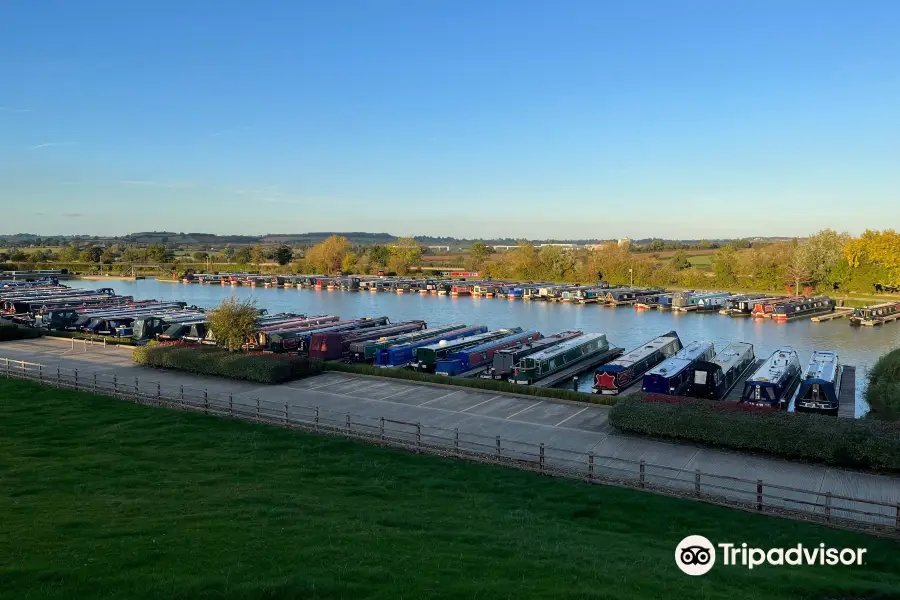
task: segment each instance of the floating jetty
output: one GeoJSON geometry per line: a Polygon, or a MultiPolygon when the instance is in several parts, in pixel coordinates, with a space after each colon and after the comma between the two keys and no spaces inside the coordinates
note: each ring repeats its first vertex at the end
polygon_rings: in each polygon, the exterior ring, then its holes
{"type": "Polygon", "coordinates": [[[603,353],[591,356],[545,378],[529,384],[533,387],[548,388],[575,377],[584,372],[595,368],[599,365],[617,358],[623,354],[625,348],[615,347],[611,347],[603,353]]]}
{"type": "Polygon", "coordinates": [[[839,399],[838,418],[843,418],[856,419],[856,367],[852,366],[844,365],[843,369],[839,399]]]}
{"type": "Polygon", "coordinates": [[[851,308],[839,308],[831,313],[812,317],[811,321],[815,323],[825,322],[851,316],[855,311],[851,308]]]}

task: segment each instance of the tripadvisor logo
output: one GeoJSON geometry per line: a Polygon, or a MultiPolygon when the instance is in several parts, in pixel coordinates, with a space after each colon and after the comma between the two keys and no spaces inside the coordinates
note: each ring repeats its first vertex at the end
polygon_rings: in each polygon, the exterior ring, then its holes
{"type": "Polygon", "coordinates": [[[824,543],[809,548],[801,544],[788,548],[774,548],[766,549],[751,547],[746,544],[723,543],[715,544],[703,536],[692,535],[683,539],[677,546],[675,552],[675,561],[680,570],[688,575],[695,576],[706,574],[716,565],[718,557],[722,566],[743,567],[750,569],[763,565],[778,566],[795,566],[810,565],[831,566],[844,565],[863,565],[863,556],[868,550],[864,548],[838,548],[826,547],[824,543]]]}

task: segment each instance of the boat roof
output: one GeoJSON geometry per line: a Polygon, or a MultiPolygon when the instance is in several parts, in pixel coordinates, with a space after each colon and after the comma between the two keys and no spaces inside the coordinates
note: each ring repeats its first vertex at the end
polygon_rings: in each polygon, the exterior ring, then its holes
{"type": "Polygon", "coordinates": [[[477,352],[491,348],[499,344],[501,344],[517,338],[522,338],[540,333],[535,330],[529,330],[527,331],[522,331],[491,340],[473,347],[468,348],[463,350],[463,352],[477,352]]]}
{"type": "Polygon", "coordinates": [[[784,347],[773,352],[748,380],[754,382],[768,382],[780,380],[792,362],[799,365],[797,354],[791,347],[784,347]]]}
{"type": "Polygon", "coordinates": [[[627,365],[634,363],[642,359],[651,353],[657,351],[662,347],[678,338],[677,334],[673,331],[653,339],[623,355],[617,359],[607,364],[627,365]]]}
{"type": "Polygon", "coordinates": [[[437,350],[450,348],[483,340],[492,340],[496,339],[497,333],[505,331],[510,335],[516,332],[515,330],[520,328],[512,329],[489,331],[473,335],[457,338],[453,340],[444,340],[420,347],[427,350],[430,349],[437,350]],[[441,342],[446,342],[443,346],[441,342]]]}
{"type": "Polygon", "coordinates": [[[601,339],[606,342],[606,333],[586,333],[582,335],[553,346],[545,350],[539,351],[525,358],[536,360],[543,360],[548,359],[576,347],[601,339]]]}
{"type": "Polygon", "coordinates": [[[742,357],[749,351],[753,352],[753,344],[742,342],[733,342],[715,356],[710,362],[722,366],[723,370],[742,357]]]}
{"type": "Polygon", "coordinates": [[[836,352],[829,351],[814,351],[808,364],[804,377],[806,379],[820,379],[828,381],[835,381],[839,364],[839,358],[836,352]]]}
{"type": "Polygon", "coordinates": [[[693,363],[706,351],[714,347],[713,342],[707,341],[695,341],[686,346],[673,356],[668,358],[648,372],[649,375],[658,375],[669,376],[682,370],[693,363]]]}

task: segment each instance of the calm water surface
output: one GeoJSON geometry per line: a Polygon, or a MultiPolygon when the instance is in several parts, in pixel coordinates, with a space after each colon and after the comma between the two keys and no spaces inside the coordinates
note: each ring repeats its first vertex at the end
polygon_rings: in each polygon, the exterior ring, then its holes
{"type": "MultiPolygon", "coordinates": [[[[878,327],[850,327],[846,318],[818,324],[807,320],[781,324],[770,321],[726,317],[718,314],[675,313],[667,311],[637,311],[630,307],[612,308],[595,305],[579,305],[487,298],[482,298],[299,289],[234,288],[217,285],[179,284],[151,280],[129,281],[81,281],[66,282],[81,288],[113,287],[118,293],[131,295],[139,299],[180,300],[203,307],[213,307],[230,295],[256,298],[259,306],[273,312],[294,312],[310,314],[331,314],[346,318],[387,315],[393,321],[420,319],[432,326],[456,323],[483,324],[491,328],[519,326],[525,329],[535,329],[546,335],[569,329],[606,333],[611,344],[630,350],[648,339],[674,329],[685,344],[694,340],[711,340],[719,350],[735,340],[754,344],[757,355],[763,358],[781,346],[791,346],[797,350],[804,365],[814,349],[837,351],[844,363],[857,366],[857,403],[862,409],[861,397],[865,371],[883,353],[900,345],[900,321],[878,327]]],[[[579,383],[580,390],[589,391],[592,383],[590,374],[584,374],[579,383]]]]}

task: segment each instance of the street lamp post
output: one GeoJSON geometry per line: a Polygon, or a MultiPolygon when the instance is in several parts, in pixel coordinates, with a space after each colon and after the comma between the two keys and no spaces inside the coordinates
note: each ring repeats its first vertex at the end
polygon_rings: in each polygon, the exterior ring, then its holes
{"type": "Polygon", "coordinates": [[[634,283],[633,272],[633,268],[629,268],[630,277],[631,283],[630,285],[633,289],[634,283]]]}

